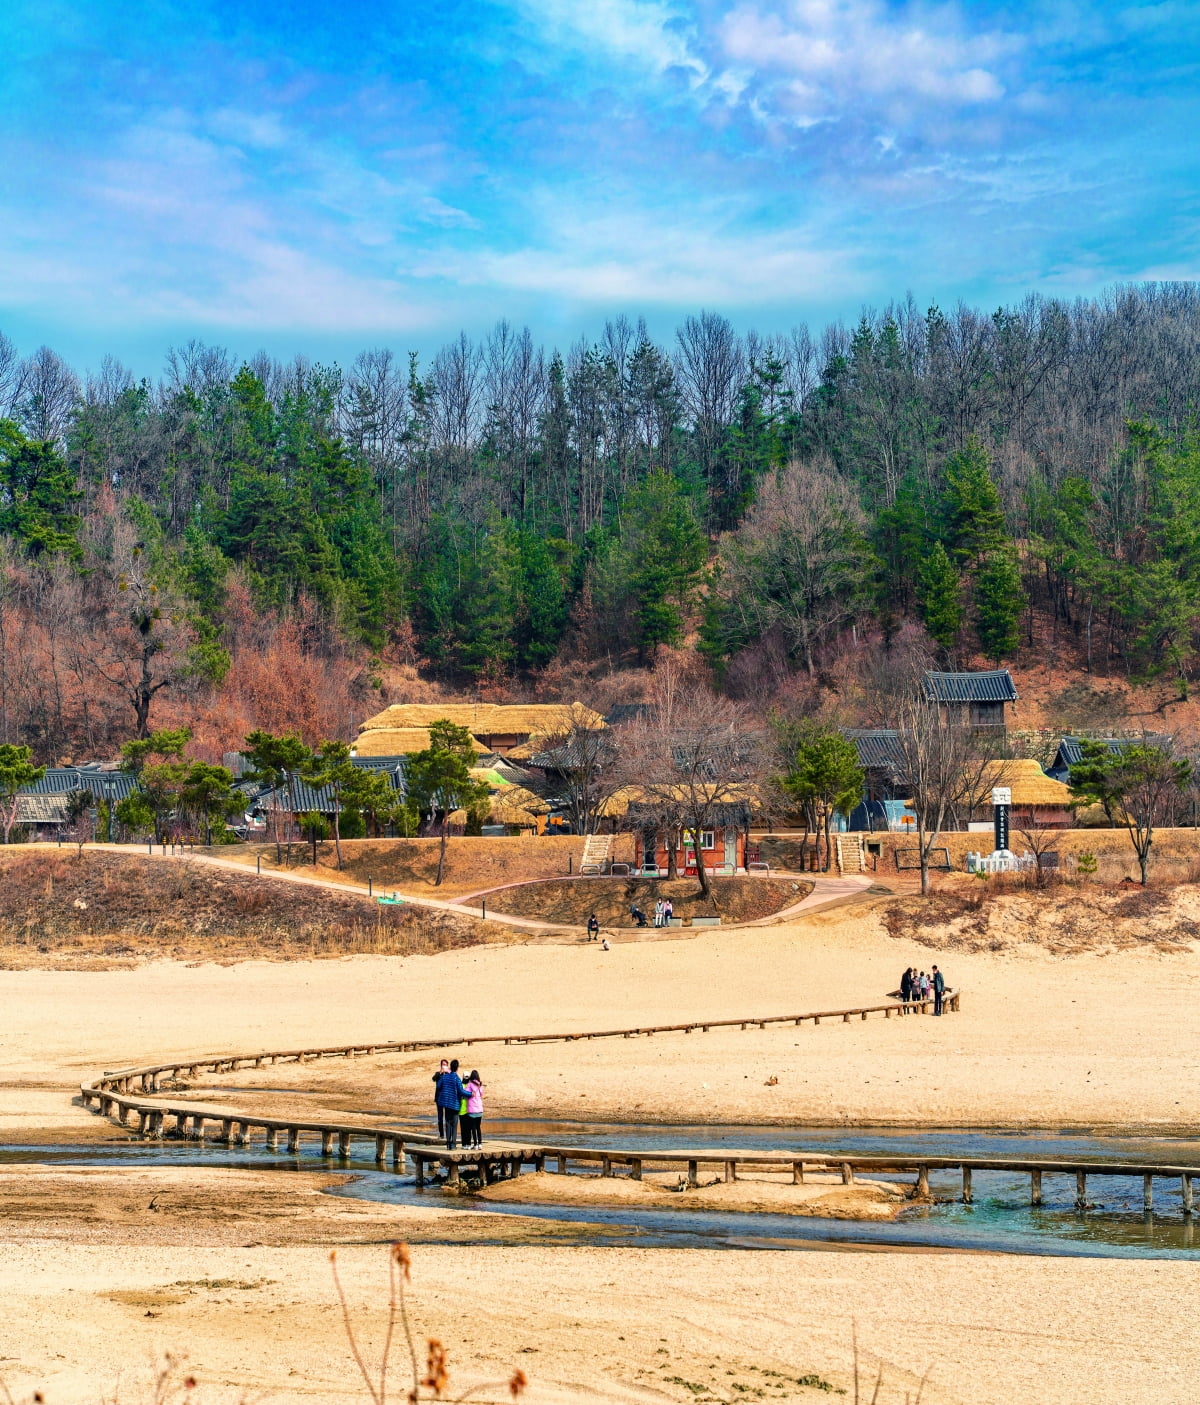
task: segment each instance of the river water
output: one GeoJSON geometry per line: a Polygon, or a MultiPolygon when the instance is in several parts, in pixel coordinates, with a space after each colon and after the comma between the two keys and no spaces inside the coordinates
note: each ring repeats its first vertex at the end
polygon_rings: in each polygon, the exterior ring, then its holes
{"type": "MultiPolygon", "coordinates": [[[[371,1160],[323,1161],[311,1140],[298,1154],[185,1142],[130,1142],[97,1145],[0,1148],[0,1163],[100,1166],[234,1166],[248,1169],[311,1170],[323,1167],[354,1172],[356,1180],[330,1193],[398,1204],[429,1204],[556,1221],[561,1229],[555,1243],[635,1244],[642,1247],[771,1248],[775,1249],[909,1247],[1073,1256],[1187,1258],[1200,1254],[1200,1235],[1181,1211],[1179,1182],[1156,1181],[1154,1214],[1143,1213],[1141,1177],[1093,1178],[1088,1187],[1089,1209],[1076,1211],[1074,1176],[1045,1176],[1042,1207],[1029,1206],[1029,1177],[1003,1172],[975,1172],[973,1205],[961,1205],[959,1173],[930,1173],[934,1204],[908,1207],[895,1222],[859,1222],[802,1216],[654,1209],[511,1205],[431,1190],[417,1192],[410,1179],[379,1170],[371,1160]]],[[[678,1126],[494,1119],[485,1126],[489,1138],[651,1152],[680,1148],[803,1151],[816,1155],[955,1156],[1200,1165],[1200,1139],[1100,1136],[1042,1129],[1008,1133],[966,1128],[925,1133],[881,1128],[801,1128],[701,1124],[678,1126]]],[[[418,1130],[418,1124],[392,1121],[396,1130],[418,1130]]]]}

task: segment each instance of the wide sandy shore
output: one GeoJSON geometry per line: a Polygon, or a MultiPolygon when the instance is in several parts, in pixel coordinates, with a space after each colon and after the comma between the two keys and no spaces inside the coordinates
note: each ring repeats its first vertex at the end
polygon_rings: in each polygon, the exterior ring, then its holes
{"type": "MultiPolygon", "coordinates": [[[[76,1172],[19,1166],[0,1171],[0,1373],[18,1400],[43,1387],[49,1403],[144,1396],[152,1362],[167,1350],[187,1354],[205,1399],[362,1400],[345,1347],[326,1255],[338,1243],[356,1323],[380,1331],[389,1239],[413,1240],[417,1333],[446,1341],[457,1388],[526,1370],[533,1400],[822,1399],[794,1382],[812,1374],[849,1390],[855,1332],[864,1376],[885,1369],[878,1405],[899,1405],[933,1364],[925,1402],[1192,1402],[1193,1264],[1051,1259],[945,1253],[647,1250],[606,1247],[601,1228],[583,1246],[561,1243],[561,1227],[439,1206],[385,1207],[324,1193],[339,1177],[215,1170],[76,1172]]],[[[884,997],[905,965],[938,958],[888,939],[873,914],[844,909],[789,926],[619,947],[524,945],[412,958],[180,967],[166,963],[113,972],[0,972],[0,1138],[9,1143],[122,1138],[125,1134],[70,1103],[74,1085],[97,1069],[173,1055],[423,1035],[539,1032],[835,1008],[884,997]]],[[[947,956],[940,963],[964,994],[961,1015],[538,1046],[475,1046],[460,1053],[485,1073],[489,1114],[597,1120],[1141,1126],[1161,1131],[1195,1126],[1200,963],[1192,952],[1055,958],[1025,947],[1015,952],[947,956]]],[[[248,1070],[214,1081],[212,1096],[235,1102],[404,1113],[428,1111],[430,1057],[403,1057],[264,1069],[254,1092],[248,1070]]]]}

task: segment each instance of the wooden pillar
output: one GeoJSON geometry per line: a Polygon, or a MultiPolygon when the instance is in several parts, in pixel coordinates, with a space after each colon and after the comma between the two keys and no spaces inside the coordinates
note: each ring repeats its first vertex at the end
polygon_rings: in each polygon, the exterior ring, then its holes
{"type": "Polygon", "coordinates": [[[972,1173],[972,1169],[965,1165],[962,1169],[962,1200],[964,1204],[971,1204],[973,1200],[972,1173]]]}
{"type": "Polygon", "coordinates": [[[864,1022],[868,1017],[868,1011],[864,1009],[861,1013],[861,1018],[864,1022]]]}
{"type": "Polygon", "coordinates": [[[821,1017],[818,1015],[814,1015],[813,1020],[814,1025],[819,1025],[821,1021],[821,1017]]]}
{"type": "Polygon", "coordinates": [[[144,1110],[140,1110],[138,1116],[138,1123],[137,1132],[139,1136],[144,1136],[146,1130],[148,1118],[148,1113],[144,1110]]]}
{"type": "Polygon", "coordinates": [[[294,1127],[287,1130],[287,1135],[286,1150],[290,1153],[297,1153],[299,1148],[299,1129],[294,1127]]]}
{"type": "Polygon", "coordinates": [[[423,1188],[425,1181],[425,1159],[420,1153],[414,1153],[413,1156],[415,1168],[415,1183],[417,1188],[423,1188]]]}
{"type": "Polygon", "coordinates": [[[1080,1211],[1086,1210],[1087,1205],[1086,1194],[1086,1173],[1080,1170],[1076,1172],[1076,1197],[1075,1208],[1080,1211]]]}
{"type": "Polygon", "coordinates": [[[546,1158],[544,1152],[537,1152],[533,1159],[534,1169],[536,1173],[544,1172],[546,1158]]]}
{"type": "Polygon", "coordinates": [[[266,1127],[266,1148],[271,1151],[276,1151],[278,1148],[278,1141],[279,1129],[274,1127],[266,1127]]]}
{"type": "Polygon", "coordinates": [[[202,1143],[205,1139],[205,1118],[201,1115],[197,1115],[193,1117],[193,1139],[202,1143]]]}
{"type": "Polygon", "coordinates": [[[724,1180],[728,1183],[736,1182],[736,1161],[727,1159],[724,1163],[724,1180]]]}
{"type": "Polygon", "coordinates": [[[1150,1174],[1144,1174],[1143,1179],[1143,1200],[1144,1212],[1148,1214],[1153,1211],[1153,1176],[1150,1174]]]}
{"type": "Polygon", "coordinates": [[[698,1164],[696,1160],[689,1160],[687,1164],[687,1184],[689,1188],[695,1188],[698,1184],[698,1164]]]}
{"type": "Polygon", "coordinates": [[[855,1180],[854,1171],[852,1165],[846,1161],[841,1164],[842,1183],[845,1185],[853,1184],[855,1180]]]}
{"type": "Polygon", "coordinates": [[[448,1185],[458,1185],[460,1181],[460,1177],[459,1164],[457,1160],[450,1160],[448,1165],[446,1181],[448,1185]]]}
{"type": "Polygon", "coordinates": [[[892,1009],[889,1005],[889,1007],[885,1007],[885,1018],[890,1018],[892,1013],[892,1009]]]}
{"type": "Polygon", "coordinates": [[[930,1195],[927,1164],[918,1166],[918,1174],[914,1192],[915,1198],[928,1199],[930,1195]]]}
{"type": "Polygon", "coordinates": [[[343,1131],[338,1134],[338,1154],[341,1159],[348,1159],[350,1152],[350,1145],[351,1133],[343,1131]]]}
{"type": "Polygon", "coordinates": [[[176,1120],[175,1135],[180,1138],[186,1138],[188,1118],[186,1114],[180,1113],[175,1113],[176,1120]]]}
{"type": "Polygon", "coordinates": [[[399,1173],[403,1173],[406,1168],[405,1161],[405,1143],[397,1138],[392,1140],[392,1163],[393,1171],[399,1173]]]}
{"type": "Polygon", "coordinates": [[[1031,1171],[1031,1205],[1036,1206],[1042,1205],[1043,1201],[1042,1178],[1043,1173],[1039,1170],[1031,1171]]]}
{"type": "Polygon", "coordinates": [[[602,1156],[601,1167],[601,1177],[612,1177],[613,1172],[612,1167],[612,1158],[608,1155],[602,1156]]]}
{"type": "Polygon", "coordinates": [[[236,1145],[245,1145],[248,1140],[248,1124],[241,1122],[235,1122],[233,1140],[236,1145]]]}
{"type": "Polygon", "coordinates": [[[641,1181],[643,1173],[643,1163],[641,1158],[632,1158],[630,1164],[630,1175],[632,1179],[641,1181]]]}
{"type": "Polygon", "coordinates": [[[1193,1181],[1191,1175],[1182,1175],[1181,1180],[1182,1210],[1185,1217],[1190,1217],[1193,1213],[1194,1208],[1193,1193],[1193,1181]]]}
{"type": "Polygon", "coordinates": [[[558,1174],[566,1174],[568,1170],[568,1164],[569,1158],[565,1155],[560,1153],[558,1157],[558,1174]]]}
{"type": "Polygon", "coordinates": [[[850,1018],[850,1014],[846,1012],[843,1016],[843,1022],[849,1022],[850,1018]]]}
{"type": "Polygon", "coordinates": [[[230,1141],[232,1124],[230,1120],[225,1119],[220,1122],[220,1130],[216,1140],[227,1143],[230,1141]]]}
{"type": "Polygon", "coordinates": [[[321,1132],[321,1154],[324,1158],[332,1156],[333,1150],[333,1138],[334,1132],[327,1130],[321,1132]]]}
{"type": "Polygon", "coordinates": [[[804,1165],[803,1161],[795,1161],[792,1168],[793,1178],[793,1184],[804,1184],[804,1165]]]}
{"type": "Polygon", "coordinates": [[[382,1135],[376,1135],[375,1140],[375,1154],[374,1159],[377,1164],[383,1164],[385,1160],[387,1138],[382,1135]]]}

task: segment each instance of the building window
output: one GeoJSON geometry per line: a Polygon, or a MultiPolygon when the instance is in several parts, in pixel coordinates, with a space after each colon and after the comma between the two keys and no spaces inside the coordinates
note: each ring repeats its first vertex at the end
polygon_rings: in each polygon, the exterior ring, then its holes
{"type": "Polygon", "coordinates": [[[715,836],[713,830],[701,830],[701,850],[713,850],[715,847],[715,836]]]}

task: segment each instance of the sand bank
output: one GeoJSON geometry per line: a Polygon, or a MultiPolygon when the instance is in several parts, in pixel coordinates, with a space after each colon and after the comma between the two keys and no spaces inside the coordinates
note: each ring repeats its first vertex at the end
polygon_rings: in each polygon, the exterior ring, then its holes
{"type": "Polygon", "coordinates": [[[894,1220],[906,1202],[908,1189],[882,1182],[860,1180],[846,1187],[834,1176],[810,1177],[804,1186],[755,1174],[731,1183],[703,1175],[697,1188],[682,1187],[680,1175],[647,1175],[644,1179],[535,1173],[485,1186],[477,1193],[480,1199],[505,1203],[575,1205],[585,1214],[587,1206],[637,1207],[657,1210],[761,1212],[861,1220],[894,1220]]]}

